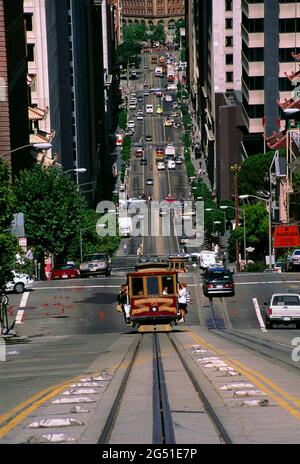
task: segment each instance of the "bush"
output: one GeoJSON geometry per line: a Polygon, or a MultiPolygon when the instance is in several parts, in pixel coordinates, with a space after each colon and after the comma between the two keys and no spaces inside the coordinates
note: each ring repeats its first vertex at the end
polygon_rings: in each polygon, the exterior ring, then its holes
{"type": "Polygon", "coordinates": [[[251,263],[246,265],[244,269],[245,272],[261,272],[266,268],[266,264],[262,262],[257,262],[255,263],[251,263]]]}

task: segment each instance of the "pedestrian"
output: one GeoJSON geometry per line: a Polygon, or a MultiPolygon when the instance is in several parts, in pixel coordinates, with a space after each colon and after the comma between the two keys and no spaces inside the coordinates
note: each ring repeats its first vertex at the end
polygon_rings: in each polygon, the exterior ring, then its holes
{"type": "Polygon", "coordinates": [[[185,282],[182,282],[178,284],[178,291],[177,289],[178,297],[178,310],[179,308],[181,319],[177,322],[180,323],[185,322],[185,317],[188,311],[187,309],[188,303],[190,300],[190,296],[187,290],[187,286],[185,282]]]}
{"type": "Polygon", "coordinates": [[[142,243],[137,249],[137,256],[141,256],[143,254],[143,250],[142,243]]]}
{"type": "Polygon", "coordinates": [[[30,246],[26,254],[26,258],[28,259],[31,264],[31,270],[30,275],[34,275],[34,259],[33,248],[34,247],[30,246]]]}
{"type": "Polygon", "coordinates": [[[126,242],[123,246],[123,250],[125,255],[127,255],[127,246],[126,242]]]}
{"type": "Polygon", "coordinates": [[[121,302],[124,315],[125,319],[125,321],[127,324],[131,324],[130,309],[130,303],[128,291],[128,285],[124,283],[123,290],[122,298],[121,302]]]}
{"type": "Polygon", "coordinates": [[[16,263],[20,265],[24,265],[25,263],[23,257],[21,253],[21,249],[20,251],[19,249],[15,256],[16,262],[16,263]]]}

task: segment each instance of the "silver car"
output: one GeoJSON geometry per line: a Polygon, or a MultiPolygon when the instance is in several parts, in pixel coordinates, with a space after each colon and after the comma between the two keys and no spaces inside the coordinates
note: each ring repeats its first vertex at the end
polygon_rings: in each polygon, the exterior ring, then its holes
{"type": "Polygon", "coordinates": [[[111,276],[111,258],[107,255],[100,253],[91,253],[93,254],[88,254],[83,257],[83,261],[80,265],[80,274],[83,278],[83,276],[87,276],[104,274],[107,276],[111,276]]]}

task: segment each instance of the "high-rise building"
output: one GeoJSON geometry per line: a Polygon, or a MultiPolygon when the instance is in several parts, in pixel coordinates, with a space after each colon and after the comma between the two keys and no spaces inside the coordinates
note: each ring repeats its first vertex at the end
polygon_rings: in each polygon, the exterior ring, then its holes
{"type": "Polygon", "coordinates": [[[184,0],[149,0],[145,1],[141,0],[122,0],[122,12],[123,24],[127,24],[140,22],[144,22],[148,26],[160,24],[164,26],[165,31],[175,29],[175,22],[180,19],[183,19],[184,15],[184,0]]]}
{"type": "MultiPolygon", "coordinates": [[[[45,0],[24,0],[24,14],[26,38],[28,73],[27,81],[29,90],[29,112],[28,110],[30,125],[30,143],[39,143],[52,142],[55,136],[55,131],[51,129],[49,84],[49,73],[48,64],[47,41],[45,6],[45,0]]],[[[45,165],[53,165],[57,161],[51,150],[44,151],[36,151],[35,156],[37,161],[45,165]]]]}
{"type": "Polygon", "coordinates": [[[88,171],[83,175],[77,174],[76,180],[79,186],[80,191],[85,193],[90,204],[94,203],[105,194],[106,190],[109,186],[109,175],[106,171],[109,165],[109,139],[110,125],[115,119],[109,115],[109,111],[116,113],[108,102],[110,89],[113,82],[113,70],[114,64],[111,56],[114,51],[114,44],[110,43],[113,36],[111,29],[113,13],[107,0],[45,0],[48,54],[50,107],[51,117],[51,126],[55,131],[55,137],[53,141],[53,151],[58,153],[60,162],[65,170],[83,167],[88,171]]]}
{"type": "Polygon", "coordinates": [[[293,55],[300,51],[300,5],[298,1],[275,0],[253,1],[242,0],[242,64],[243,118],[246,124],[245,147],[249,154],[256,153],[264,149],[263,133],[269,138],[274,132],[279,132],[285,125],[285,115],[281,109],[285,108],[284,101],[290,99],[296,81],[288,79],[286,74],[292,74],[299,70],[293,55]]]}
{"type": "Polygon", "coordinates": [[[16,174],[19,170],[30,167],[33,161],[28,148],[19,150],[19,148],[29,144],[29,127],[28,118],[27,85],[26,79],[27,69],[23,9],[23,3],[18,0],[0,0],[0,46],[1,50],[0,57],[0,156],[7,153],[9,154],[2,159],[7,160],[11,167],[13,174],[16,174]],[[9,153],[14,149],[14,153],[9,153]]]}
{"type": "Polygon", "coordinates": [[[186,10],[188,62],[188,76],[191,93],[201,134],[201,150],[207,161],[209,177],[214,191],[222,199],[231,198],[232,183],[233,179],[229,165],[238,162],[241,158],[241,137],[240,126],[242,121],[238,114],[240,105],[241,75],[242,71],[241,62],[241,0],[188,0],[186,10]],[[221,143],[216,143],[216,137],[220,137],[221,143]],[[222,117],[218,118],[220,105],[222,117]],[[224,109],[228,114],[228,118],[224,114],[224,109]],[[230,124],[225,123],[230,119],[230,124]],[[222,177],[222,182],[218,181],[222,177]]]}

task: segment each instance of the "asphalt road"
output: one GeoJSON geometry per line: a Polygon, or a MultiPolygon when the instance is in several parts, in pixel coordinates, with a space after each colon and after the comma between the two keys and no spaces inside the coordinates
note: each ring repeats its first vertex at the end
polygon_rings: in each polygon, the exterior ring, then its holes
{"type": "MultiPolygon", "coordinates": [[[[62,281],[37,282],[31,291],[21,295],[10,295],[9,318],[20,321],[14,326],[19,337],[6,343],[6,362],[0,362],[0,420],[5,421],[5,414],[24,401],[33,400],[34,395],[45,389],[86,372],[96,359],[108,356],[113,344],[125,336],[135,337],[136,331],[125,325],[122,314],[115,312],[116,296],[120,286],[126,278],[126,269],[135,265],[137,246],[143,241],[145,254],[176,254],[180,248],[176,236],[164,237],[151,235],[132,239],[130,245],[131,257],[116,257],[111,277],[81,279],[62,281]]],[[[189,329],[197,327],[207,333],[233,330],[286,349],[286,357],[290,356],[292,339],[299,336],[299,329],[276,327],[272,330],[265,330],[261,323],[264,310],[263,305],[275,291],[299,292],[300,274],[294,273],[270,274],[239,274],[235,275],[236,289],[235,297],[214,298],[211,303],[203,296],[200,271],[187,272],[182,278],[187,282],[192,298],[185,324],[178,326],[178,332],[188,333],[189,329]]],[[[141,193],[152,194],[154,200],[162,200],[169,192],[180,198],[188,198],[187,181],[184,166],[177,166],[175,171],[157,172],[153,156],[156,145],[165,145],[170,141],[179,148],[181,139],[180,131],[173,128],[165,128],[162,123],[163,117],[172,109],[164,104],[164,115],[144,115],[144,121],[136,121],[136,129],[133,139],[133,143],[148,133],[152,135],[154,141],[146,143],[145,157],[149,163],[142,167],[139,160],[132,156],[129,192],[134,197],[141,193]],[[148,176],[154,179],[154,186],[145,186],[145,180],[148,176]]],[[[142,73],[134,84],[140,93],[144,78],[153,86],[164,87],[166,80],[142,73]]],[[[161,99],[151,94],[139,107],[151,102],[156,104],[161,99]]]]}

